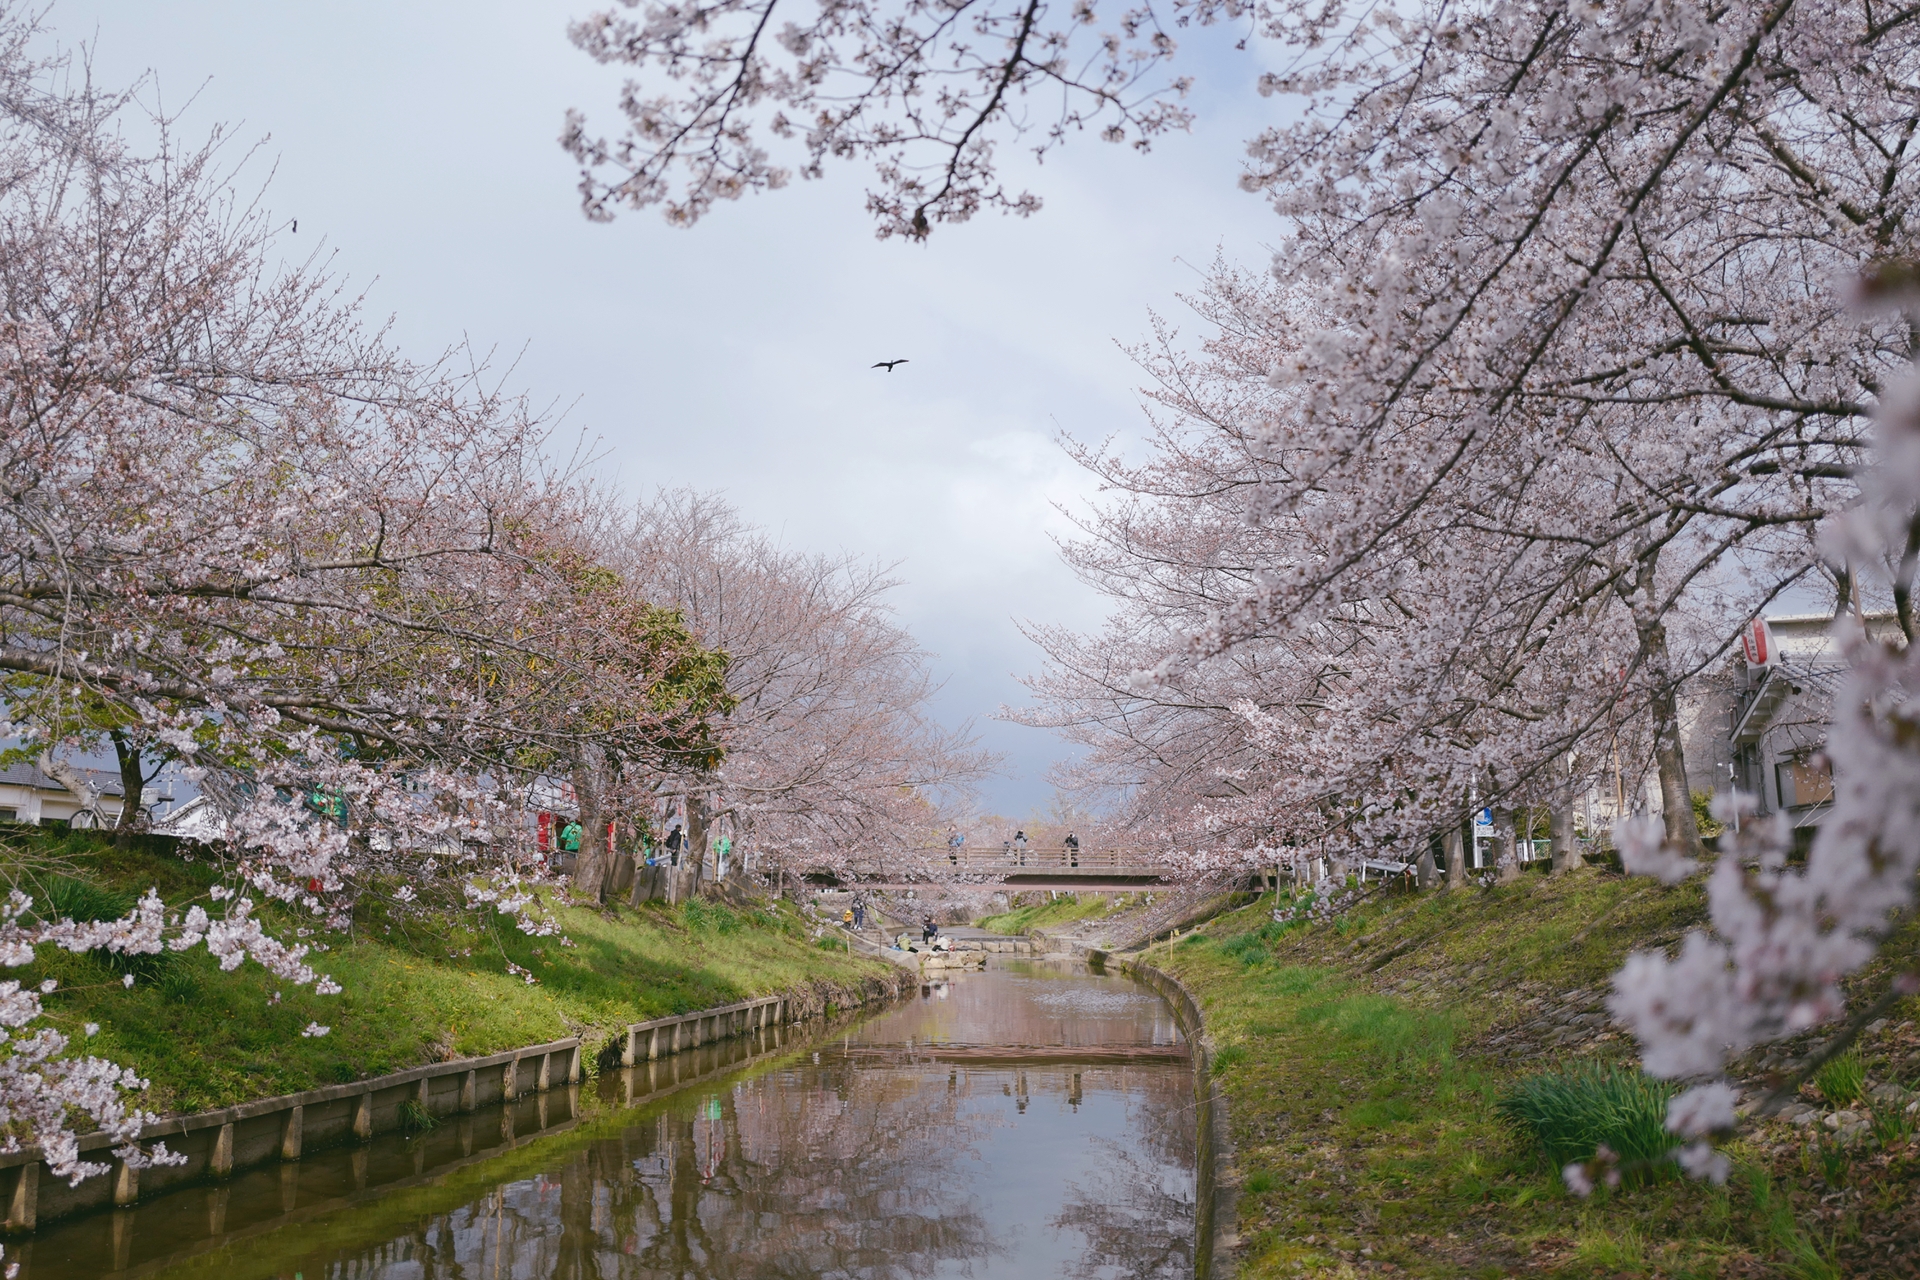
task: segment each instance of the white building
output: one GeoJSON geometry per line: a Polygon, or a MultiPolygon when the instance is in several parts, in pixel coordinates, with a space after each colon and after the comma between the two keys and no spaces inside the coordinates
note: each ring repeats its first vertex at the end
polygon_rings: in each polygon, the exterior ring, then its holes
{"type": "MultiPolygon", "coordinates": [[[[93,815],[82,813],[81,799],[60,783],[30,765],[12,765],[0,769],[0,821],[34,825],[51,824],[89,825],[93,815]]],[[[119,775],[91,769],[78,769],[99,794],[99,808],[112,820],[117,821],[124,793],[119,775]]]]}

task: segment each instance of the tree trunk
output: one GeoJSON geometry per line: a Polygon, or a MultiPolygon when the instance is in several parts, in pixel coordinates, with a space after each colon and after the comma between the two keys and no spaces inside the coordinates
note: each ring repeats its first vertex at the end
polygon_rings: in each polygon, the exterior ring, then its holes
{"type": "Polygon", "coordinates": [[[1424,891],[1431,887],[1436,877],[1436,869],[1433,848],[1434,840],[1430,838],[1422,844],[1421,851],[1415,862],[1415,879],[1417,889],[1424,891]]]}
{"type": "Polygon", "coordinates": [[[1557,875],[1567,874],[1580,869],[1584,865],[1573,831],[1573,815],[1570,801],[1554,804],[1550,812],[1550,833],[1552,845],[1553,873],[1557,875]]]}
{"type": "Polygon", "coordinates": [[[1526,822],[1525,810],[1504,811],[1495,809],[1493,816],[1497,858],[1498,879],[1500,883],[1510,883],[1518,881],[1520,874],[1518,842],[1522,824],[1526,822]]]}
{"type": "MultiPolygon", "coordinates": [[[[1639,625],[1639,638],[1654,684],[1650,703],[1655,741],[1655,754],[1661,790],[1666,843],[1683,854],[1697,857],[1704,853],[1693,811],[1681,740],[1677,701],[1677,684],[1672,678],[1664,623],[1656,621],[1639,625]]],[[[1646,575],[1651,577],[1650,563],[1646,575]]]]}
{"type": "Polygon", "coordinates": [[[690,882],[694,891],[708,876],[707,862],[709,857],[708,843],[710,819],[707,794],[703,792],[689,793],[686,806],[688,847],[685,857],[691,865],[690,882]]]}
{"type": "Polygon", "coordinates": [[[1653,700],[1656,757],[1660,786],[1667,843],[1682,852],[1696,856],[1703,852],[1687,780],[1677,709],[1677,700],[1671,685],[1664,685],[1653,700]]]}
{"type": "Polygon", "coordinates": [[[99,804],[99,794],[82,773],[65,761],[55,758],[50,751],[42,751],[38,761],[38,767],[41,772],[63,786],[78,798],[81,810],[93,815],[93,819],[98,825],[102,816],[99,804]]]}
{"type": "Polygon", "coordinates": [[[144,788],[146,780],[143,769],[142,754],[139,746],[129,741],[121,730],[115,729],[109,733],[117,757],[123,789],[122,807],[115,827],[126,831],[145,830],[149,825],[144,805],[144,788]]]}
{"type": "Polygon", "coordinates": [[[582,829],[573,882],[573,896],[597,903],[603,901],[610,867],[606,853],[604,799],[605,753],[596,745],[588,744],[581,747],[576,756],[573,781],[579,809],[577,821],[582,829]]]}
{"type": "Polygon", "coordinates": [[[1467,882],[1467,866],[1466,853],[1471,836],[1470,814],[1442,833],[1447,862],[1447,887],[1451,889],[1464,888],[1467,882]]]}

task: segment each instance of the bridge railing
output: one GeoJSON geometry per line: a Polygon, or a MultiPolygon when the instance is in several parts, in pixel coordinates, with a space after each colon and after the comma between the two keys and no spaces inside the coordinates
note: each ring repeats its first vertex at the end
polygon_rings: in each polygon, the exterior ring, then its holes
{"type": "Polygon", "coordinates": [[[970,844],[959,846],[928,846],[916,851],[924,862],[936,869],[1001,872],[1025,870],[1136,873],[1164,871],[1166,864],[1146,850],[1121,847],[1094,847],[1075,850],[1058,846],[1042,847],[1030,843],[1024,850],[1012,844],[1000,845],[970,844]]]}

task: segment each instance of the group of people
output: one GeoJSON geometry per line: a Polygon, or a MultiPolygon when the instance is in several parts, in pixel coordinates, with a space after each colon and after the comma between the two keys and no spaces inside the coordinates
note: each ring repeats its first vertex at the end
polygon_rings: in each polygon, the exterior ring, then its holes
{"type": "MultiPolygon", "coordinates": [[[[1023,830],[1017,830],[1011,838],[1003,840],[1002,849],[1009,862],[1019,866],[1027,866],[1028,838],[1023,830]]],[[[966,836],[955,828],[950,828],[947,844],[950,864],[958,867],[966,840],[966,836]]],[[[1062,849],[1067,855],[1069,866],[1079,867],[1080,843],[1075,832],[1069,831],[1062,843],[1062,849]]]]}
{"type": "Polygon", "coordinates": [[[867,907],[863,900],[857,899],[843,912],[842,925],[846,928],[856,931],[864,930],[866,926],[867,907]]]}

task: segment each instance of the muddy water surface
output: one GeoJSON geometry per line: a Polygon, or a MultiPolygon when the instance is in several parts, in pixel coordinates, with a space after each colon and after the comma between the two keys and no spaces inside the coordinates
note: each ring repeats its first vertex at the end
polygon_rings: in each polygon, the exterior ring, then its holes
{"type": "Polygon", "coordinates": [[[628,1277],[1099,1278],[1150,1280],[1193,1276],[1194,1168],[1193,1074],[1170,1011],[1155,994],[1125,979],[1030,963],[1014,963],[924,989],[918,997],[830,1034],[797,1028],[731,1042],[493,1111],[447,1121],[433,1132],[335,1151],[48,1228],[7,1257],[24,1257],[22,1280],[148,1276],[174,1280],[609,1280],[628,1277]]]}

